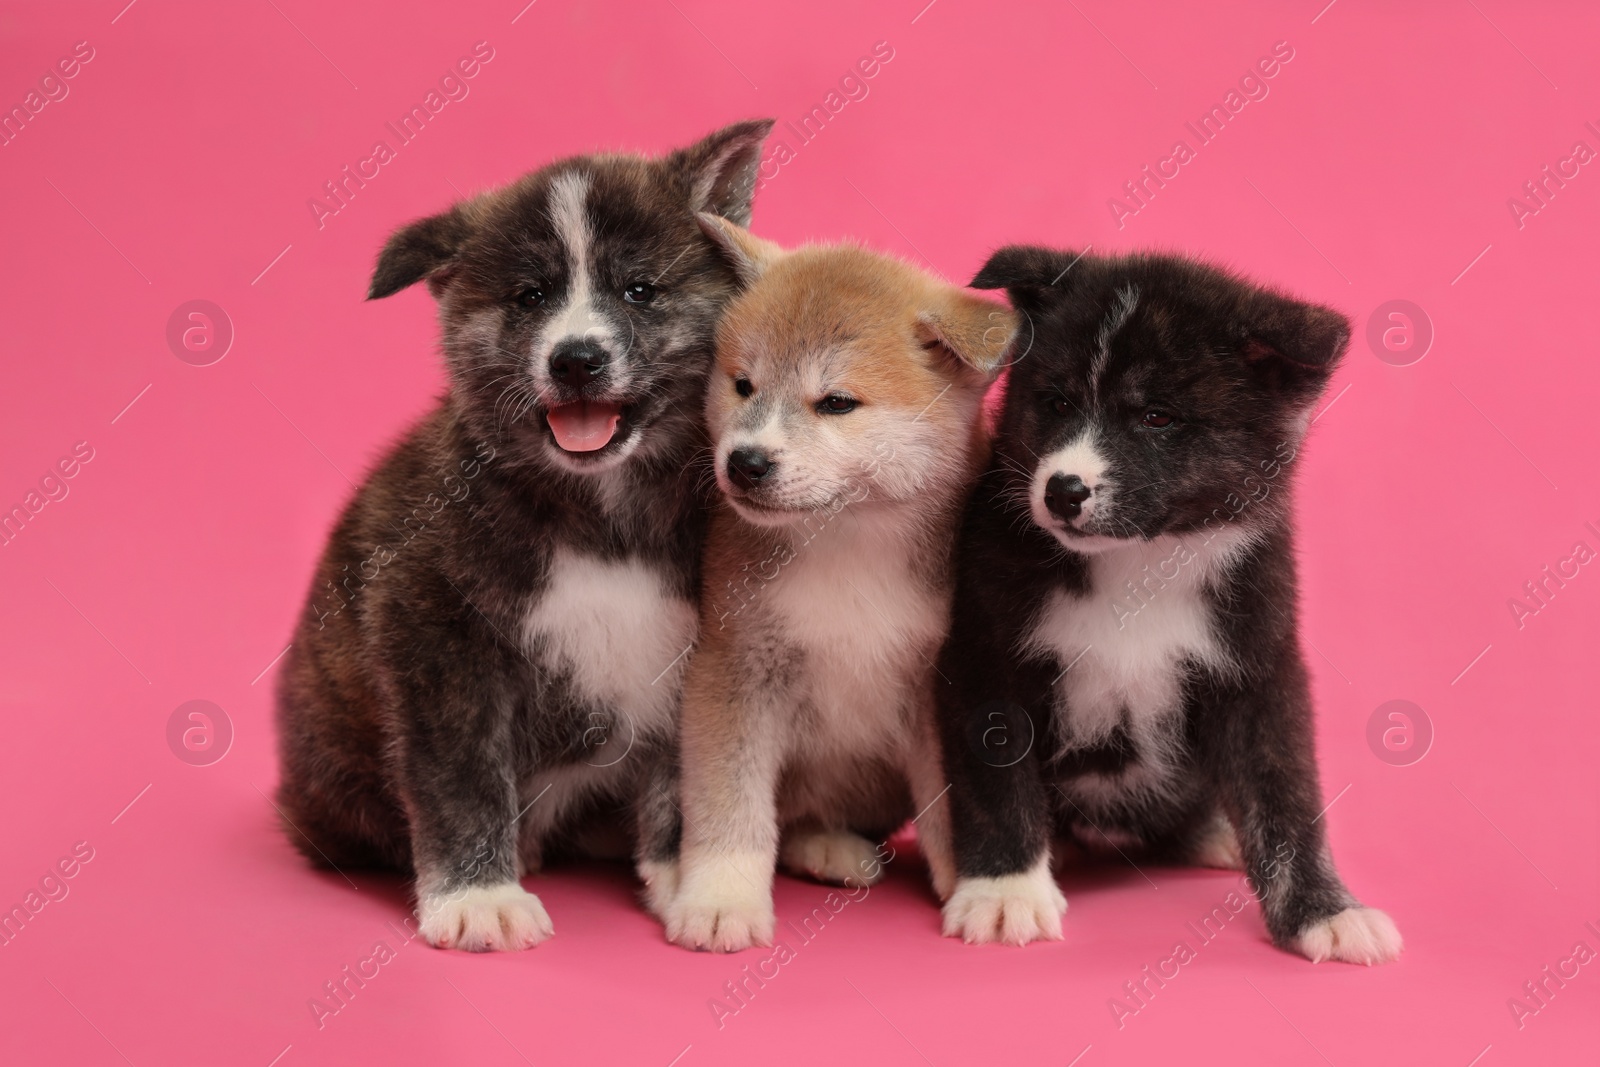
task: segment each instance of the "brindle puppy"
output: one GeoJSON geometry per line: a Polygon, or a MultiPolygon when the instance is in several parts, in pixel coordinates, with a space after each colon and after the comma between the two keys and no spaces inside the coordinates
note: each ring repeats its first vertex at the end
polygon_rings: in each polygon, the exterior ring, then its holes
{"type": "Polygon", "coordinates": [[[381,299],[423,279],[438,300],[450,391],[383,460],[346,510],[320,563],[279,687],[282,813],[295,844],[317,864],[385,866],[415,871],[421,932],[432,944],[482,950],[529,947],[553,932],[543,906],[517,880],[578,824],[632,808],[639,871],[648,883],[658,880],[676,852],[674,716],[683,658],[693,639],[704,501],[695,460],[707,446],[699,415],[719,314],[736,289],[736,276],[696,222],[697,212],[748,223],[757,164],[770,121],[739,123],[659,160],[614,154],[567,159],[397,231],[379,257],[369,296],[381,299]]]}
{"type": "Polygon", "coordinates": [[[1273,941],[1313,959],[1384,962],[1399,953],[1402,939],[1384,912],[1362,906],[1342,883],[1328,849],[1315,757],[1310,689],[1299,642],[1290,486],[1310,415],[1350,338],[1347,319],[1204,264],[1173,256],[1096,257],[1016,246],[997,251],[972,284],[1005,289],[1024,316],[990,468],[967,508],[960,540],[954,624],[940,658],[939,707],[959,882],[944,911],[945,932],[972,941],[1059,938],[1065,902],[1050,875],[1049,838],[1060,830],[1087,844],[1179,862],[1241,868],[1249,874],[1273,941]]]}

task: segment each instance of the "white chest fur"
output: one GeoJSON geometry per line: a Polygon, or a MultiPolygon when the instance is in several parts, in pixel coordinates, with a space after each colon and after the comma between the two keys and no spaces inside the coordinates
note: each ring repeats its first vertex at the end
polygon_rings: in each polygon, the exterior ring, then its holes
{"type": "Polygon", "coordinates": [[[821,722],[820,736],[809,739],[813,744],[863,755],[907,742],[898,717],[918,680],[929,670],[948,619],[948,589],[931,587],[912,564],[913,541],[900,530],[880,526],[845,512],[809,542],[796,548],[794,557],[770,584],[770,612],[785,638],[800,647],[805,659],[803,687],[821,722]]]}
{"type": "Polygon", "coordinates": [[[648,730],[668,724],[673,716],[685,659],[696,630],[696,613],[691,602],[672,593],[658,570],[633,558],[613,562],[559,547],[552,558],[547,588],[532,599],[523,621],[523,639],[531,654],[544,656],[551,665],[568,673],[579,695],[602,708],[610,708],[628,718],[634,727],[648,730]]]}
{"type": "Polygon", "coordinates": [[[1105,742],[1119,723],[1125,723],[1148,771],[1155,771],[1171,757],[1180,737],[1176,728],[1185,673],[1191,663],[1226,672],[1230,660],[1216,635],[1204,588],[1246,548],[1246,537],[1230,533],[1217,536],[1209,545],[1167,537],[1111,549],[1090,557],[1091,591],[1085,598],[1059,591],[1043,605],[1027,642],[1031,648],[1055,658],[1063,671],[1057,682],[1057,713],[1067,716],[1062,733],[1071,749],[1105,742]]]}

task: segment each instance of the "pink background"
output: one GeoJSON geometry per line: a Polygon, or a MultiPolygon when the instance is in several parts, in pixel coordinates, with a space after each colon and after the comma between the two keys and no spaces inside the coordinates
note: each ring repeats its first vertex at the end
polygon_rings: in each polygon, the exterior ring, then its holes
{"type": "MultiPolygon", "coordinates": [[[[0,18],[0,102],[9,108],[82,39],[95,56],[0,154],[5,227],[0,506],[19,505],[77,441],[95,456],[0,554],[1,905],[17,903],[80,840],[95,856],[0,954],[0,1062],[106,1064],[581,1063],[1057,1063],[1572,1063],[1595,1056],[1600,965],[1586,966],[1520,1028],[1506,1002],[1581,940],[1599,950],[1594,693],[1600,567],[1586,566],[1520,629],[1506,602],[1581,540],[1600,550],[1593,319],[1600,166],[1586,165],[1520,228],[1506,201],[1581,140],[1600,150],[1600,15],[1591,4],[1303,2],[1208,5],[897,3],[537,0],[367,5],[277,0],[12,4],[0,18]],[[392,933],[407,904],[398,880],[309,872],[274,828],[270,687],[323,535],[361,472],[440,388],[431,303],[421,288],[380,304],[361,301],[374,253],[393,226],[562,155],[602,148],[665,150],[747,115],[796,120],[881,40],[895,55],[813,143],[802,146],[757,197],[755,229],[774,240],[855,237],[965,280],[1001,242],[1197,251],[1349,312],[1358,335],[1314,432],[1300,485],[1305,612],[1331,839],[1355,892],[1392,912],[1408,941],[1401,963],[1377,970],[1309,963],[1271,948],[1252,906],[1120,1029],[1106,1003],[1237,884],[1228,873],[1113,867],[1067,874],[1067,941],[1020,950],[969,947],[938,937],[938,915],[912,857],[832,923],[719,1031],[707,1003],[756,956],[693,955],[665,944],[622,869],[596,865],[535,880],[560,933],[537,951],[485,959],[408,945],[319,1030],[307,1000],[392,933]],[[319,231],[306,202],[482,39],[496,54],[455,101],[319,231]],[[1106,201],[1157,159],[1278,40],[1295,58],[1121,230],[1106,201]],[[203,368],[179,361],[164,338],[169,314],[192,298],[224,307],[237,334],[225,359],[203,368]],[[1425,359],[1404,368],[1380,361],[1364,340],[1372,310],[1394,298],[1420,305],[1436,332],[1425,359]],[[236,731],[225,759],[191,767],[167,747],[168,716],[191,698],[219,703],[236,731]],[[1435,731],[1425,759],[1395,767],[1368,748],[1367,719],[1391,698],[1419,704],[1435,731]]],[[[826,890],[780,878],[779,920],[809,912],[826,890]]]]}

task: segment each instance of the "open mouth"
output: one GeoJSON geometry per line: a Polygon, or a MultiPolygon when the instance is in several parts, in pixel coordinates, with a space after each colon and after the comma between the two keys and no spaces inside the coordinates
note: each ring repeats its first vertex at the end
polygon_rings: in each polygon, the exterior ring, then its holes
{"type": "Polygon", "coordinates": [[[598,452],[615,442],[626,438],[625,428],[628,421],[628,407],[620,402],[581,398],[575,401],[553,407],[546,411],[545,420],[558,447],[570,454],[590,454],[598,452]]]}

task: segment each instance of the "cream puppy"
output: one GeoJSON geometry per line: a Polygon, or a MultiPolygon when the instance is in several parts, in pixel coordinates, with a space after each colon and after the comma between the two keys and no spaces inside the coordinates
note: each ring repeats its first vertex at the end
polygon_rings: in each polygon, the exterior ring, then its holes
{"type": "Polygon", "coordinates": [[[705,558],[699,641],[687,670],[682,715],[682,843],[678,886],[656,888],[669,939],[686,947],[730,951],[771,942],[774,932],[772,881],[776,865],[826,881],[868,885],[883,875],[875,844],[913,816],[941,898],[955,882],[932,711],[933,662],[949,623],[951,546],[964,499],[988,454],[979,416],[982,398],[1015,328],[1012,312],[895,260],[851,246],[812,246],[786,252],[719,217],[700,216],[747,287],[722,319],[706,406],[722,503],[712,517],[705,558]]]}

